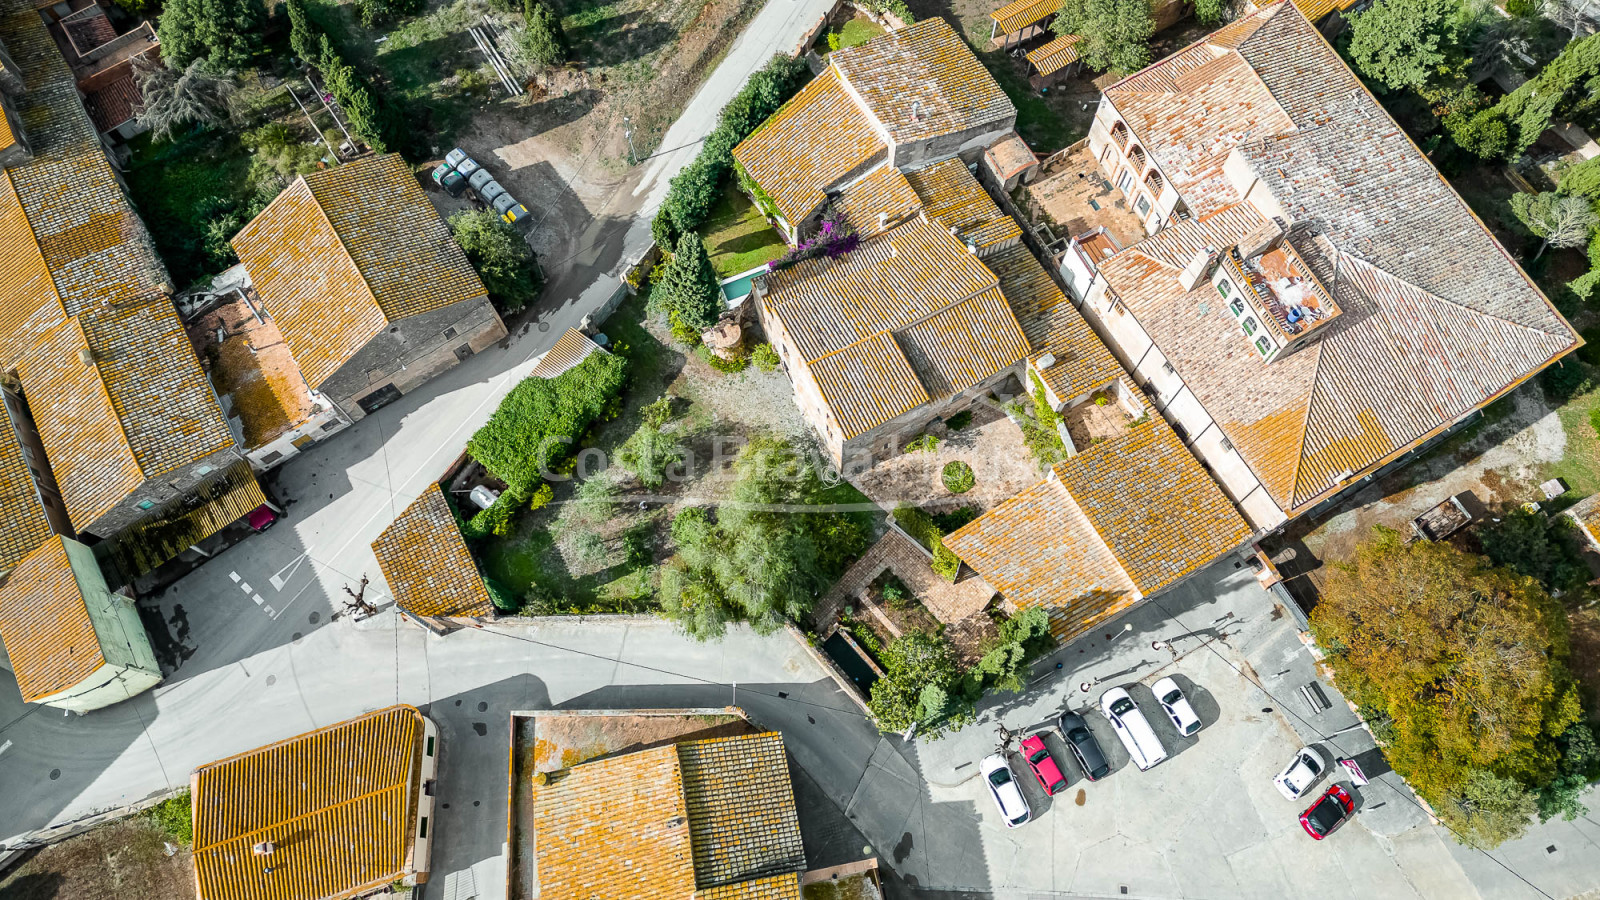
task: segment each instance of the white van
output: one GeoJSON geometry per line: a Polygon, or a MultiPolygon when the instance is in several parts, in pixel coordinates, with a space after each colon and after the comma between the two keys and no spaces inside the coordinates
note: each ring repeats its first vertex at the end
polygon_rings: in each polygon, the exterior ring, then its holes
{"type": "Polygon", "coordinates": [[[1109,690],[1103,694],[1100,703],[1102,711],[1109,720],[1118,736],[1128,751],[1133,762],[1142,770],[1147,770],[1167,758],[1166,750],[1139,708],[1125,689],[1118,687],[1109,690]]]}

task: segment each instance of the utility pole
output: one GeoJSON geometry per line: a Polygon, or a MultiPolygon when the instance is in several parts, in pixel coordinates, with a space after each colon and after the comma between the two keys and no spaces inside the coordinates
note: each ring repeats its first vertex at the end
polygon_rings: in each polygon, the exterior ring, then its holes
{"type": "Polygon", "coordinates": [[[636,165],[636,156],[632,142],[631,120],[629,116],[624,116],[623,119],[625,138],[627,142],[629,157],[629,166],[636,165]]]}

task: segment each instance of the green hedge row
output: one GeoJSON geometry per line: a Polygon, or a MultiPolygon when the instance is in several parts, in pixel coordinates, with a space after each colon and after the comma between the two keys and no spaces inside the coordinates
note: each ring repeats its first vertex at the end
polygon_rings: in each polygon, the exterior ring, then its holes
{"type": "Polygon", "coordinates": [[[290,38],[291,50],[303,61],[312,65],[321,72],[327,89],[336,99],[348,122],[352,135],[378,153],[386,152],[385,117],[377,99],[359,72],[346,63],[334,47],[327,34],[320,31],[308,20],[303,0],[285,0],[291,28],[290,38]]]}
{"type": "Polygon", "coordinates": [[[943,545],[943,533],[928,514],[919,508],[908,506],[899,506],[892,513],[897,524],[933,554],[932,567],[933,571],[949,582],[954,583],[962,561],[950,550],[943,545]]]}
{"type": "Polygon", "coordinates": [[[665,248],[675,247],[682,233],[698,229],[706,220],[718,198],[722,182],[734,164],[731,151],[773,114],[806,83],[810,72],[803,60],[780,55],[749,79],[745,86],[721,111],[717,125],[705,139],[700,154],[671,180],[668,193],[652,224],[652,232],[657,244],[665,248]]]}

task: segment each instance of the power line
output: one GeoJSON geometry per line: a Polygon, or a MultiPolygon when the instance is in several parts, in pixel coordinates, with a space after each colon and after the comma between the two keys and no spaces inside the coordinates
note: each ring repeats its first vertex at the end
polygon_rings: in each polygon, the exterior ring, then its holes
{"type": "MultiPolygon", "coordinates": [[[[1202,640],[1201,646],[1209,651],[1217,658],[1273,701],[1274,705],[1301,723],[1322,742],[1331,746],[1342,755],[1348,757],[1353,755],[1340,746],[1331,735],[1326,735],[1313,723],[1305,719],[1288,704],[1281,700],[1263,685],[1257,678],[1241,669],[1212,645],[1213,639],[1208,637],[1202,640]]],[[[1462,839],[1462,835],[1442,820],[1433,815],[1411,794],[1409,784],[1404,790],[1396,792],[1404,800],[1438,821],[1439,825],[1452,834],[1458,842],[1483,855],[1525,884],[1540,895],[1551,900],[1555,899],[1505,862],[1478,846],[1462,839]]],[[[1188,624],[1157,598],[1151,597],[1151,601],[1172,619],[1188,629],[1188,624]]]]}

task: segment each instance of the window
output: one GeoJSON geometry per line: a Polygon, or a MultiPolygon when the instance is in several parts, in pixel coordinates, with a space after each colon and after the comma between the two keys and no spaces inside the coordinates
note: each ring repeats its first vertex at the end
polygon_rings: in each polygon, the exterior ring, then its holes
{"type": "Polygon", "coordinates": [[[1230,295],[1232,288],[1231,283],[1228,279],[1224,278],[1217,281],[1217,287],[1221,296],[1226,299],[1230,295]]]}
{"type": "Polygon", "coordinates": [[[1245,313],[1245,305],[1242,298],[1236,298],[1228,305],[1230,310],[1236,317],[1242,317],[1245,313]]]}
{"type": "Polygon", "coordinates": [[[1220,442],[1220,447],[1225,452],[1229,452],[1233,450],[1233,444],[1227,437],[1223,437],[1220,442]]]}
{"type": "Polygon", "coordinates": [[[153,501],[146,499],[147,500],[141,500],[136,506],[141,510],[148,510],[154,507],[153,501]]]}
{"type": "Polygon", "coordinates": [[[1241,325],[1246,336],[1253,336],[1259,326],[1253,317],[1247,316],[1241,321],[1241,325]]]}
{"type": "Polygon", "coordinates": [[[214,471],[215,471],[214,467],[209,465],[202,465],[197,470],[197,474],[202,476],[207,475],[214,471]]]}
{"type": "Polygon", "coordinates": [[[1264,335],[1255,342],[1256,348],[1261,355],[1265,357],[1271,352],[1271,343],[1264,335]]]}
{"type": "Polygon", "coordinates": [[[455,336],[458,332],[454,326],[445,330],[443,334],[444,338],[450,338],[455,336]]]}
{"type": "Polygon", "coordinates": [[[1163,370],[1169,374],[1175,374],[1175,367],[1168,361],[1164,361],[1162,365],[1163,370]]]}
{"type": "Polygon", "coordinates": [[[274,450],[264,455],[261,460],[263,465],[271,465],[283,458],[283,454],[279,451],[274,450]]]}
{"type": "Polygon", "coordinates": [[[333,421],[329,421],[324,423],[320,426],[320,430],[325,433],[330,432],[338,428],[340,424],[337,420],[333,421]]]}
{"type": "Polygon", "coordinates": [[[435,737],[430,735],[427,739],[426,744],[425,755],[431,758],[434,754],[435,737]]]}
{"type": "Polygon", "coordinates": [[[1147,215],[1152,207],[1152,204],[1149,198],[1141,194],[1137,200],[1135,205],[1137,210],[1141,216],[1147,215]]]}
{"type": "Polygon", "coordinates": [[[1125,193],[1128,192],[1133,180],[1133,174],[1125,169],[1118,176],[1117,187],[1125,193]]]}
{"type": "Polygon", "coordinates": [[[419,838],[423,839],[427,838],[428,826],[428,817],[420,817],[419,838]]]}

